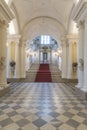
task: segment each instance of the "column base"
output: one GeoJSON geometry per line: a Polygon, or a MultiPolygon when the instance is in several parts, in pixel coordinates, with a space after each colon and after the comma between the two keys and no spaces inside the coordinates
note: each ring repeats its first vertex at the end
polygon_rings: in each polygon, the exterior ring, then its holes
{"type": "Polygon", "coordinates": [[[7,85],[4,87],[0,87],[0,97],[5,95],[6,93],[10,91],[10,87],[11,86],[7,85]]]}
{"type": "Polygon", "coordinates": [[[87,91],[83,91],[85,90],[77,87],[79,86],[75,87],[75,91],[76,95],[80,96],[81,99],[87,100],[87,91]]]}

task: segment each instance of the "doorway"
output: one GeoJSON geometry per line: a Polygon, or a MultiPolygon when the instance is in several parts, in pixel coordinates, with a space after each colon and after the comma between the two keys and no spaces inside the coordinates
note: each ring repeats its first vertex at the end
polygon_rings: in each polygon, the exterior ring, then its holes
{"type": "Polygon", "coordinates": [[[43,63],[47,63],[48,61],[48,54],[49,53],[45,52],[43,54],[43,63]]]}

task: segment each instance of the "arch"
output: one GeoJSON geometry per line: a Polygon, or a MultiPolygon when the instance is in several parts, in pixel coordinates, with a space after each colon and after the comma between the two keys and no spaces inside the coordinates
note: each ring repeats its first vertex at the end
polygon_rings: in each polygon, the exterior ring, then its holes
{"type": "Polygon", "coordinates": [[[23,30],[22,34],[22,38],[24,41],[27,40],[25,41],[29,40],[30,41],[37,36],[42,35],[50,35],[54,37],[59,44],[60,42],[61,36],[65,34],[65,32],[66,32],[64,27],[56,20],[52,18],[48,17],[38,17],[34,19],[33,19],[27,24],[26,25],[23,30]]]}

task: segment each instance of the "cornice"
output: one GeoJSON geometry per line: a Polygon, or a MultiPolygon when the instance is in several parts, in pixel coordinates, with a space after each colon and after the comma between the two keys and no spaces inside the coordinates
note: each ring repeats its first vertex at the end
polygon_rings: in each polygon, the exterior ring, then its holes
{"type": "Polygon", "coordinates": [[[8,41],[19,41],[21,37],[22,36],[18,34],[16,35],[8,35],[7,38],[8,41]]]}
{"type": "Polygon", "coordinates": [[[6,21],[4,22],[9,23],[14,17],[14,16],[10,9],[4,0],[0,0],[0,17],[1,21],[6,21]]]}
{"type": "Polygon", "coordinates": [[[66,35],[67,39],[78,39],[78,35],[67,35],[67,37],[66,35]]]}
{"type": "Polygon", "coordinates": [[[77,42],[78,44],[78,35],[67,35],[66,38],[67,36],[68,43],[72,43],[77,42]]]}

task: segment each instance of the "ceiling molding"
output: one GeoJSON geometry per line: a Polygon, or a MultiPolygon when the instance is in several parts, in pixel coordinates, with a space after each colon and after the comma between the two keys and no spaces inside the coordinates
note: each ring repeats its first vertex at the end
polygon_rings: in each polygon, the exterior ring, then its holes
{"type": "Polygon", "coordinates": [[[66,33],[66,30],[63,24],[55,18],[47,16],[38,16],[40,17],[35,17],[26,23],[23,27],[22,31],[23,33],[23,31],[26,27],[27,25],[28,27],[28,24],[37,19],[44,18],[42,19],[47,18],[57,21],[55,22],[58,22],[59,25],[60,23],[60,25],[64,30],[66,33]]]}
{"type": "Polygon", "coordinates": [[[62,25],[56,20],[52,18],[46,17],[39,17],[34,19],[26,25],[22,33],[22,39],[26,40],[30,40],[30,41],[37,36],[42,35],[50,35],[54,37],[59,44],[60,40],[60,35],[65,35],[66,33],[66,32],[62,25]]]}
{"type": "MultiPolygon", "coordinates": [[[[22,36],[24,32],[24,31],[29,28],[28,26],[36,21],[40,22],[38,24],[41,22],[47,23],[46,22],[47,18],[48,19],[55,22],[55,24],[56,22],[59,27],[58,30],[60,27],[64,34],[65,32],[66,34],[66,31],[63,25],[57,20],[51,17],[43,16],[45,17],[42,16],[40,17],[36,17],[32,19],[27,23],[26,24],[23,29],[22,32],[22,36]]],[[[50,23],[49,22],[49,24],[50,24],[50,23]]],[[[34,26],[35,26],[35,25],[34,24],[34,26]]],[[[55,26],[55,25],[54,24],[54,26],[55,26]]]]}
{"type": "Polygon", "coordinates": [[[84,20],[87,16],[87,0],[80,0],[78,4],[77,3],[77,7],[76,5],[73,11],[72,16],[73,20],[77,22],[77,23],[84,20]]]}
{"type": "Polygon", "coordinates": [[[4,0],[0,0],[0,18],[1,20],[7,22],[5,23],[9,23],[14,17],[13,13],[12,12],[4,0]]]}

